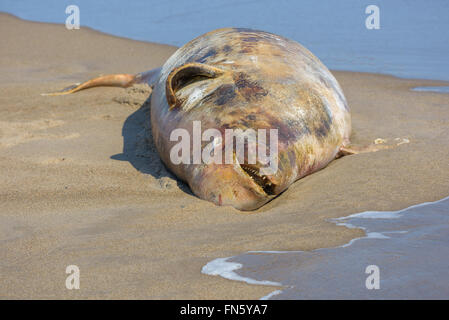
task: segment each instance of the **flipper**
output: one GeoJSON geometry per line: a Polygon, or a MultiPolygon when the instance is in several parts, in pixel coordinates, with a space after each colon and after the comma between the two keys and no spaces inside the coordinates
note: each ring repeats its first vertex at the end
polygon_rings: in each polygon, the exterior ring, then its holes
{"type": "Polygon", "coordinates": [[[161,69],[163,68],[159,67],[145,72],[139,73],[135,75],[135,83],[145,83],[149,85],[151,87],[156,83],[159,78],[161,69]]]}
{"type": "Polygon", "coordinates": [[[53,96],[70,94],[78,91],[94,87],[105,86],[109,86],[126,88],[138,83],[145,83],[151,86],[157,81],[161,68],[157,68],[146,72],[140,73],[134,75],[130,74],[115,74],[100,76],[89,80],[80,84],[76,84],[72,86],[66,88],[61,91],[52,93],[43,93],[40,95],[49,96],[53,96]]]}
{"type": "Polygon", "coordinates": [[[372,144],[364,146],[350,145],[350,144],[340,147],[340,149],[336,156],[338,158],[348,155],[364,153],[375,152],[387,149],[391,149],[395,147],[405,143],[409,143],[409,140],[405,138],[396,138],[395,141],[398,142],[394,145],[385,145],[386,140],[378,138],[372,144]]]}

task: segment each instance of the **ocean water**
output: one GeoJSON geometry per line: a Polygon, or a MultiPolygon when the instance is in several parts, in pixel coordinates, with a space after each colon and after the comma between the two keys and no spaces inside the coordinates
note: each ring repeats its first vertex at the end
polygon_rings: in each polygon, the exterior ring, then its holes
{"type": "Polygon", "coordinates": [[[445,93],[449,93],[449,86],[428,86],[426,87],[419,87],[413,88],[413,91],[423,91],[430,92],[445,93]]]}
{"type": "Polygon", "coordinates": [[[281,251],[249,252],[238,256],[213,260],[203,267],[202,272],[209,275],[221,276],[230,280],[243,281],[251,284],[281,286],[283,290],[275,290],[263,299],[449,299],[449,197],[439,201],[413,206],[400,211],[390,212],[364,212],[333,220],[334,223],[352,228],[363,228],[367,236],[356,239],[340,247],[319,249],[308,252],[300,251],[281,251]]]}
{"type": "MultiPolygon", "coordinates": [[[[24,19],[64,24],[67,17],[65,10],[68,5],[79,5],[81,28],[87,26],[113,35],[180,46],[201,34],[220,27],[244,27],[269,31],[298,41],[320,58],[330,69],[382,73],[402,77],[441,80],[449,81],[449,0],[390,0],[386,1],[356,0],[333,1],[329,0],[276,0],[236,0],[220,1],[208,0],[186,1],[181,0],[161,1],[135,0],[127,2],[115,0],[48,0],[32,1],[0,0],[0,9],[24,19]],[[367,5],[377,5],[380,10],[380,29],[367,29],[364,22],[368,16],[365,12],[367,5]]],[[[367,236],[337,248],[325,248],[308,252],[250,252],[233,257],[216,259],[204,266],[202,273],[254,284],[281,286],[281,290],[275,290],[263,299],[343,298],[366,299],[413,298],[449,298],[449,202],[449,197],[439,202],[412,207],[400,212],[364,213],[333,221],[351,227],[365,228],[367,236]],[[379,289],[366,289],[366,281],[370,274],[365,273],[367,266],[376,266],[379,271],[379,289]]],[[[448,93],[449,86],[421,87],[414,90],[448,93]]]]}
{"type": "Polygon", "coordinates": [[[449,20],[447,16],[449,11],[449,0],[345,0],[341,1],[325,0],[247,0],[228,0],[224,1],[210,0],[187,1],[181,0],[162,1],[136,0],[125,2],[117,0],[47,0],[33,1],[1,0],[0,11],[6,11],[24,19],[64,24],[68,15],[65,12],[66,7],[73,4],[79,6],[81,27],[86,26],[111,34],[141,40],[170,44],[179,46],[204,33],[217,28],[226,27],[245,27],[263,30],[282,35],[300,42],[321,59],[330,69],[371,72],[396,75],[400,77],[443,80],[449,80],[449,20]],[[379,9],[379,29],[367,29],[365,23],[368,16],[365,12],[368,5],[377,5],[379,9]]]}

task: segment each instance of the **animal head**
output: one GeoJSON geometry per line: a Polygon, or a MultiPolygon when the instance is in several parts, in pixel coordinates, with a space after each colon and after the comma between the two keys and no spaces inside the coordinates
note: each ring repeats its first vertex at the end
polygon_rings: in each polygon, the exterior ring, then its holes
{"type": "Polygon", "coordinates": [[[266,106],[268,91],[244,72],[229,70],[201,63],[187,63],[172,70],[168,76],[165,85],[165,92],[170,121],[178,125],[171,131],[170,141],[175,143],[171,145],[168,166],[187,181],[196,195],[220,205],[230,205],[242,210],[253,210],[263,205],[281,191],[278,168],[278,129],[273,124],[277,119],[266,106]]]}

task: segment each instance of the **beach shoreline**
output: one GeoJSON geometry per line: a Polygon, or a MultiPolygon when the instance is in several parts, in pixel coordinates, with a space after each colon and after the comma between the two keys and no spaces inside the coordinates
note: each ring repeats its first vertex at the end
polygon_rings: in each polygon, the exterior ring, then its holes
{"type": "Polygon", "coordinates": [[[0,187],[0,299],[258,299],[274,291],[272,286],[254,286],[201,274],[202,267],[216,258],[234,256],[246,251],[293,250],[310,250],[341,245],[364,234],[362,230],[335,226],[329,219],[369,210],[399,210],[418,203],[443,199],[449,189],[449,152],[447,148],[449,121],[449,95],[439,93],[410,91],[413,87],[448,85],[443,81],[401,79],[393,76],[354,72],[333,72],[344,91],[353,115],[353,142],[363,144],[381,138],[393,141],[397,138],[405,138],[411,141],[392,150],[347,157],[334,161],[324,169],[298,181],[280,196],[255,212],[241,212],[228,207],[218,207],[196,197],[161,164],[149,134],[149,106],[147,100],[151,90],[139,86],[126,89],[100,88],[60,97],[41,97],[40,93],[54,91],[102,73],[136,73],[158,67],[175,51],[175,47],[117,37],[87,28],[68,30],[62,25],[25,21],[0,12],[0,26],[4,32],[0,66],[0,164],[3,182],[0,187]],[[79,266],[81,274],[81,290],[65,289],[65,267],[73,264],[79,266]]]}

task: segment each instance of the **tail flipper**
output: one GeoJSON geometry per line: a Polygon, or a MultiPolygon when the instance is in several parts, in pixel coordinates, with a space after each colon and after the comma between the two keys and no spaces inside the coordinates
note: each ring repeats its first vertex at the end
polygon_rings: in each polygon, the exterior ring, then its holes
{"type": "Polygon", "coordinates": [[[160,67],[146,72],[140,73],[134,75],[130,74],[115,74],[100,76],[79,84],[74,85],[66,88],[61,91],[52,93],[43,93],[40,95],[47,96],[53,96],[70,94],[84,89],[93,88],[91,87],[107,86],[127,88],[137,83],[146,83],[151,86],[157,81],[160,71],[160,67]]]}

